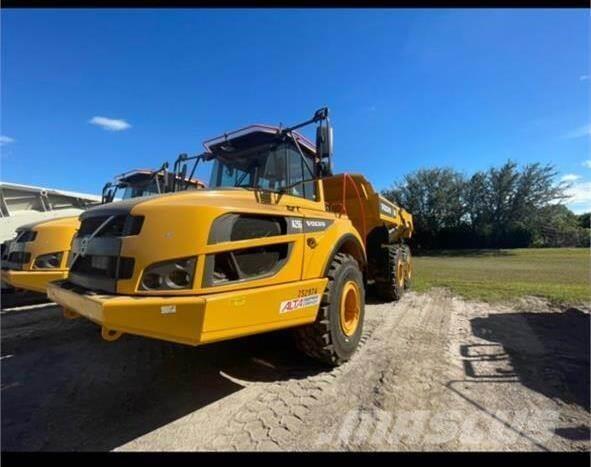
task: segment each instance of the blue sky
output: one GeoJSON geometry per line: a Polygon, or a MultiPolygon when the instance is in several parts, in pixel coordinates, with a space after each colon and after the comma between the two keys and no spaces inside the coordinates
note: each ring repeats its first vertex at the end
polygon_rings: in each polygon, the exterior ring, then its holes
{"type": "Polygon", "coordinates": [[[573,183],[571,208],[578,212],[591,209],[590,98],[590,19],[588,10],[147,10],[1,10],[1,180],[95,193],[115,174],[136,167],[156,167],[164,160],[173,161],[180,152],[197,153],[203,140],[251,123],[289,124],[308,118],[317,107],[330,106],[335,134],[335,170],[364,173],[377,189],[386,188],[406,173],[422,167],[447,166],[468,173],[507,161],[555,163],[561,174],[573,183]]]}

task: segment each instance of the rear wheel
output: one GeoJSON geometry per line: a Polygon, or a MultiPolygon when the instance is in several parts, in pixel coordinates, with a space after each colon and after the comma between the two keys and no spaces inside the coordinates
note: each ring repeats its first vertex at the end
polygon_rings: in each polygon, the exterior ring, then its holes
{"type": "Polygon", "coordinates": [[[382,300],[389,301],[395,301],[400,299],[404,293],[405,286],[406,264],[404,260],[403,248],[398,245],[389,245],[385,247],[387,253],[385,258],[384,273],[382,277],[376,280],[375,285],[376,293],[382,300]]]}
{"type": "Polygon", "coordinates": [[[338,253],[330,264],[328,275],[328,284],[322,297],[320,307],[316,321],[312,324],[294,329],[296,343],[299,349],[308,355],[331,365],[339,365],[350,359],[357,347],[361,337],[363,325],[365,300],[363,278],[357,262],[352,256],[342,253],[338,253]]]}

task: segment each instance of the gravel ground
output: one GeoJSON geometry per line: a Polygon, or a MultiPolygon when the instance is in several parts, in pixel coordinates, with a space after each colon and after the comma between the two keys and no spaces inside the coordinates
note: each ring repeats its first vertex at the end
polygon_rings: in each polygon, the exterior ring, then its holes
{"type": "Polygon", "coordinates": [[[397,304],[368,304],[362,345],[351,361],[335,370],[322,367],[297,352],[284,331],[195,348],[127,335],[112,344],[101,340],[98,327],[85,320],[64,320],[59,309],[50,303],[1,311],[1,446],[4,451],[158,450],[349,450],[590,450],[589,352],[589,308],[554,309],[542,300],[529,298],[513,304],[495,305],[463,300],[440,288],[424,294],[409,293],[397,304]]]}

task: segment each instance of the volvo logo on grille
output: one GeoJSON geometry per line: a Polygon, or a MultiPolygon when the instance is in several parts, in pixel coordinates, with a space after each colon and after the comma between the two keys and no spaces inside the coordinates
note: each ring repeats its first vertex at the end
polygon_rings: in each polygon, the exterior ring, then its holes
{"type": "Polygon", "coordinates": [[[88,247],[88,238],[83,238],[80,243],[79,255],[82,257],[85,257],[88,247]]]}

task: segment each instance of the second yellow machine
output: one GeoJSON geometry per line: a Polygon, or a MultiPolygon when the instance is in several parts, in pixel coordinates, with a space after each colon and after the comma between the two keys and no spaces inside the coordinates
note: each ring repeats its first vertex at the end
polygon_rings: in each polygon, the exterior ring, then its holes
{"type": "Polygon", "coordinates": [[[293,328],[298,346],[309,355],[335,366],[349,359],[359,344],[363,326],[366,286],[371,283],[385,300],[398,300],[410,283],[412,272],[410,250],[403,242],[413,234],[412,215],[377,194],[362,175],[332,174],[332,132],[325,107],[307,121],[287,129],[254,125],[206,142],[204,154],[179,160],[174,171],[184,180],[189,162],[195,163],[213,161],[211,180],[207,190],[174,193],[143,199],[132,199],[89,209],[81,215],[81,226],[73,242],[68,280],[49,283],[48,296],[62,306],[69,319],[82,316],[100,325],[104,339],[114,340],[127,333],[192,345],[196,345],[285,328],[293,328]],[[317,124],[316,145],[295,131],[308,124],[317,124]]]}
{"type": "MultiPolygon", "coordinates": [[[[15,237],[6,243],[5,250],[2,256],[1,275],[3,281],[14,288],[46,294],[48,282],[68,278],[68,259],[72,240],[80,225],[79,216],[69,216],[39,221],[17,227],[15,237]]],[[[101,204],[112,203],[118,193],[125,199],[136,198],[174,191],[179,187],[179,181],[167,169],[168,165],[166,162],[159,170],[143,169],[136,169],[116,176],[113,183],[109,182],[103,187],[101,204]]],[[[182,188],[203,188],[204,184],[197,180],[191,180],[183,184],[182,188]]]]}

